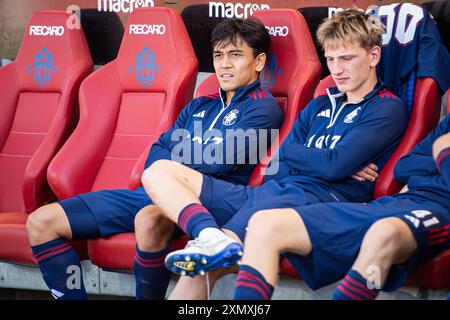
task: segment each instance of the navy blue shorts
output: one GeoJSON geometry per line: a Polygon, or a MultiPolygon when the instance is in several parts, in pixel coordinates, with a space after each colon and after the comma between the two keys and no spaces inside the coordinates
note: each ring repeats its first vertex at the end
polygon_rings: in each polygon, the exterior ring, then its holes
{"type": "Polygon", "coordinates": [[[82,194],[59,202],[63,208],[68,218],[74,240],[89,239],[101,237],[107,237],[115,234],[129,232],[134,232],[134,219],[139,210],[148,205],[152,204],[151,200],[148,196],[143,187],[133,190],[124,189],[116,190],[104,190],[82,194]]]}
{"type": "MultiPolygon", "coordinates": [[[[256,212],[260,210],[300,206],[329,201],[339,201],[335,196],[320,196],[305,190],[300,186],[289,183],[281,183],[270,181],[261,186],[255,188],[248,186],[240,185],[214,178],[207,175],[203,175],[202,189],[200,195],[200,201],[211,213],[219,226],[226,228],[234,232],[243,240],[245,236],[247,224],[251,216],[256,212]]],[[[77,240],[111,236],[115,234],[134,231],[134,220],[137,213],[144,207],[153,204],[143,187],[133,190],[124,189],[116,190],[105,190],[83,194],[59,202],[68,217],[72,232],[73,239],[77,240]]],[[[177,229],[174,235],[178,236],[181,231],[177,229]]]]}
{"type": "MultiPolygon", "coordinates": [[[[74,240],[89,239],[101,237],[107,237],[116,234],[130,232],[134,232],[134,219],[138,212],[144,207],[153,204],[143,187],[133,190],[124,189],[110,190],[104,190],[82,194],[59,202],[63,208],[68,218],[74,240]]],[[[246,195],[245,190],[252,188],[227,182],[204,175],[202,189],[200,197],[201,202],[214,214],[220,226],[228,221],[237,210],[236,208],[246,200],[246,195]]],[[[174,237],[183,234],[180,228],[175,228],[174,237]]]]}
{"type": "Polygon", "coordinates": [[[412,266],[429,260],[450,247],[450,212],[445,208],[435,203],[422,200],[415,200],[398,197],[383,197],[367,204],[359,203],[329,203],[293,208],[298,212],[305,224],[312,244],[312,252],[307,256],[302,256],[290,253],[284,254],[308,285],[314,290],[338,281],[345,277],[356,259],[364,236],[373,223],[381,219],[393,217],[399,218],[407,224],[411,230],[417,243],[418,247],[409,260],[401,265],[395,265],[391,269],[383,289],[387,291],[394,291],[402,285],[409,273],[412,266]]]}
{"type": "Polygon", "coordinates": [[[258,211],[279,208],[294,207],[339,200],[336,196],[328,195],[321,196],[306,190],[302,186],[289,182],[278,182],[271,180],[262,185],[257,187],[243,186],[220,180],[204,175],[202,187],[201,198],[202,204],[211,212],[219,226],[230,230],[237,234],[242,241],[245,237],[246,229],[249,221],[252,215],[258,211]]]}
{"type": "Polygon", "coordinates": [[[254,187],[236,184],[218,179],[207,175],[203,175],[202,189],[201,190],[200,198],[202,205],[208,209],[213,216],[219,226],[222,226],[228,222],[243,205],[254,191],[254,187]]]}

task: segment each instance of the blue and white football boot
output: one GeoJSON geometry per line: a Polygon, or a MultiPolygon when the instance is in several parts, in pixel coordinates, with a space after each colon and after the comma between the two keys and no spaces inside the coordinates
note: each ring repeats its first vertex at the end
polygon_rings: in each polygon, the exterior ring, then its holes
{"type": "Polygon", "coordinates": [[[165,257],[165,264],[168,269],[173,272],[180,275],[187,275],[193,277],[199,275],[204,275],[209,271],[225,267],[229,267],[238,264],[243,254],[243,247],[240,243],[229,237],[218,237],[198,238],[189,241],[184,249],[179,250],[172,252],[165,257]]]}

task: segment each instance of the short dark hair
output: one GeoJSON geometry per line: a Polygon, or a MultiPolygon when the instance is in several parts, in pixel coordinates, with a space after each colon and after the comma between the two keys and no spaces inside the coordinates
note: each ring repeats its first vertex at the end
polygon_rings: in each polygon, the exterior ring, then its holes
{"type": "Polygon", "coordinates": [[[211,43],[213,47],[225,41],[229,41],[235,46],[240,38],[247,43],[247,45],[253,49],[254,58],[261,53],[264,53],[268,56],[270,48],[271,40],[269,33],[262,23],[254,18],[248,19],[243,19],[234,18],[230,19],[227,19],[219,23],[212,32],[212,36],[211,43]]]}

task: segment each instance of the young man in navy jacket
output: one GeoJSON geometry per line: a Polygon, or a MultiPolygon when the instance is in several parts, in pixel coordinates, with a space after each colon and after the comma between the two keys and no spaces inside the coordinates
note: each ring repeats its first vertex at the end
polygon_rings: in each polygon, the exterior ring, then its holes
{"type": "MultiPolygon", "coordinates": [[[[324,48],[330,72],[338,88],[329,88],[326,95],[314,99],[301,113],[290,134],[281,147],[279,159],[272,161],[271,166],[280,168],[275,174],[265,176],[263,185],[255,188],[231,184],[197,172],[177,163],[163,160],[155,162],[142,176],[143,185],[153,201],[162,211],[165,217],[176,223],[192,239],[185,249],[169,253],[165,261],[167,267],[175,273],[192,276],[235,264],[240,258],[249,218],[258,210],[303,206],[318,203],[348,201],[370,201],[375,181],[359,181],[351,176],[362,176],[374,169],[382,169],[399,142],[407,123],[407,111],[401,100],[387,90],[377,78],[376,67],[380,59],[382,28],[369,27],[368,16],[353,8],[337,14],[323,25],[319,40],[324,48]],[[163,187],[157,181],[165,181],[163,187]]],[[[204,297],[204,280],[192,281],[184,277],[171,298],[204,297]]],[[[158,231],[151,234],[170,233],[169,224],[153,224],[158,231]]],[[[211,274],[213,283],[221,270],[211,274]]]]}
{"type": "MultiPolygon", "coordinates": [[[[151,148],[146,164],[147,168],[162,159],[179,161],[196,172],[226,181],[231,184],[247,184],[251,173],[258,160],[259,150],[253,150],[246,144],[228,148],[228,131],[232,129],[250,133],[258,145],[261,137],[263,146],[269,143],[271,129],[279,129],[283,119],[283,113],[275,99],[267,90],[260,87],[259,74],[264,67],[270,47],[270,36],[264,26],[256,21],[232,19],[220,24],[213,32],[214,44],[214,61],[221,60],[220,64],[213,63],[221,88],[216,96],[195,98],[182,110],[175,123],[151,148]],[[222,155],[224,159],[234,159],[238,153],[242,158],[242,162],[222,163],[217,164],[206,162],[203,156],[197,162],[195,157],[198,153],[205,154],[222,155]],[[260,136],[260,131],[269,131],[268,135],[260,136]],[[223,46],[231,40],[233,45],[223,46]]],[[[42,272],[45,281],[56,299],[86,299],[87,295],[81,278],[79,287],[68,286],[68,268],[74,266],[80,269],[80,260],[73,248],[65,241],[71,239],[86,239],[111,236],[115,234],[134,231],[134,219],[139,210],[152,204],[152,202],[142,187],[135,190],[105,190],[84,194],[52,204],[41,207],[31,214],[27,223],[27,232],[34,256],[42,272]]],[[[137,280],[136,293],[138,298],[163,298],[170,276],[163,263],[167,249],[147,252],[144,248],[138,246],[134,268],[137,280]],[[159,279],[159,288],[148,287],[146,281],[148,274],[159,279]]],[[[165,181],[161,180],[157,183],[162,187],[165,181]]]]}

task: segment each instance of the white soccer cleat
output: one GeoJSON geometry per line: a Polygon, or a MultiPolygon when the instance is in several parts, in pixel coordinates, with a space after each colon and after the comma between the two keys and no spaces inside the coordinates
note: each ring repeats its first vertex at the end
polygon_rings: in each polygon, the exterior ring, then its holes
{"type": "Polygon", "coordinates": [[[224,267],[229,267],[236,264],[241,259],[243,252],[243,248],[241,244],[230,237],[225,236],[223,237],[219,237],[197,238],[188,242],[187,246],[183,249],[175,251],[167,255],[165,261],[166,267],[171,271],[177,274],[181,274],[184,273],[192,277],[199,275],[202,275],[209,271],[224,267]]]}

